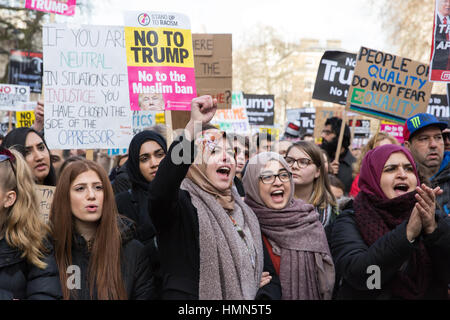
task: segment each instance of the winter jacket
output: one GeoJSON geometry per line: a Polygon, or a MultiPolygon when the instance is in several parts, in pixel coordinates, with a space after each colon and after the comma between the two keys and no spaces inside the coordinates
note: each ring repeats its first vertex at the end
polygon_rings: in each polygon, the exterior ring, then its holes
{"type": "Polygon", "coordinates": [[[47,265],[46,269],[41,269],[30,263],[25,259],[21,257],[22,252],[15,248],[10,247],[4,238],[0,240],[0,300],[24,299],[35,300],[48,300],[61,299],[62,295],[58,270],[54,256],[53,247],[50,242],[46,242],[46,246],[48,250],[43,260],[47,265]]]}
{"type": "MultiPolygon", "coordinates": [[[[122,241],[121,263],[122,279],[124,282],[128,300],[147,300],[153,297],[153,288],[152,277],[149,266],[149,261],[143,244],[136,239],[136,233],[133,222],[123,217],[119,223],[122,241]]],[[[75,294],[70,297],[75,300],[91,300],[90,289],[88,282],[88,274],[90,253],[88,249],[87,244],[84,238],[75,231],[72,247],[72,265],[76,265],[80,268],[81,276],[81,282],[80,289],[72,289],[71,292],[75,294]]],[[[95,291],[92,299],[98,299],[95,291]]]]}
{"type": "Polygon", "coordinates": [[[353,171],[352,166],[353,164],[356,160],[348,148],[344,156],[341,155],[339,159],[339,170],[337,176],[338,179],[344,184],[345,188],[344,192],[347,194],[349,193],[352,185],[353,179],[352,173],[353,171]]]}
{"type": "Polygon", "coordinates": [[[437,202],[440,207],[438,208],[444,211],[448,215],[450,212],[450,156],[450,152],[446,151],[444,154],[444,158],[441,164],[440,168],[438,172],[435,176],[430,179],[432,184],[433,188],[438,186],[445,192],[441,195],[437,196],[437,202]]]}
{"type": "Polygon", "coordinates": [[[450,218],[436,214],[438,227],[431,235],[422,234],[414,243],[410,243],[406,237],[406,228],[407,222],[405,221],[383,236],[368,248],[358,229],[353,209],[351,208],[339,214],[332,229],[331,250],[336,269],[337,299],[358,299],[362,300],[377,299],[399,299],[391,294],[390,284],[397,273],[408,261],[413,251],[417,249],[420,241],[424,243],[431,260],[433,269],[432,277],[429,288],[425,295],[424,299],[447,299],[447,285],[450,281],[450,218]],[[367,269],[372,265],[378,266],[381,273],[381,289],[369,289],[367,283],[373,272],[367,269]]]}
{"type": "MultiPolygon", "coordinates": [[[[182,137],[172,143],[167,155],[159,165],[157,173],[149,188],[149,213],[157,231],[161,262],[161,269],[163,274],[162,293],[162,299],[179,300],[199,300],[200,259],[199,224],[197,210],[192,204],[190,194],[186,191],[179,188],[194,159],[194,142],[190,142],[182,137]],[[185,150],[192,150],[191,155],[183,156],[191,162],[185,161],[177,165],[171,160],[178,157],[175,150],[180,149],[180,142],[185,150]]],[[[281,299],[281,286],[270,259],[267,250],[264,250],[264,271],[268,271],[272,277],[272,281],[258,291],[256,299],[281,299]]]]}
{"type": "Polygon", "coordinates": [[[142,214],[137,200],[131,189],[116,195],[116,203],[120,214],[134,221],[136,225],[136,238],[145,246],[145,250],[149,258],[150,264],[150,268],[153,278],[154,292],[155,296],[151,299],[157,299],[160,295],[162,278],[161,277],[159,252],[157,242],[156,231],[148,213],[142,214]]]}
{"type": "Polygon", "coordinates": [[[125,164],[120,168],[119,168],[113,181],[112,182],[112,186],[114,194],[116,195],[122,192],[125,192],[132,187],[127,173],[126,164],[125,164]]]}

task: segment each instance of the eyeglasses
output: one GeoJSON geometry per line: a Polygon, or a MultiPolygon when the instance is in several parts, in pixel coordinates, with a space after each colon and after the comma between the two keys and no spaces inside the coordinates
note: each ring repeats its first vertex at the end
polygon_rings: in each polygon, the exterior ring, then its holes
{"type": "Polygon", "coordinates": [[[325,129],[323,129],[322,131],[322,135],[323,134],[327,136],[334,133],[333,131],[325,129]]]}
{"type": "Polygon", "coordinates": [[[275,182],[276,177],[278,177],[281,182],[289,182],[291,177],[291,174],[288,172],[281,172],[281,173],[274,175],[262,175],[259,177],[261,181],[265,184],[271,184],[275,182]]]}
{"type": "Polygon", "coordinates": [[[305,168],[314,162],[310,159],[306,158],[302,158],[296,159],[289,157],[285,157],[285,159],[287,163],[290,167],[293,167],[294,163],[297,163],[298,167],[301,168],[305,168]]]}

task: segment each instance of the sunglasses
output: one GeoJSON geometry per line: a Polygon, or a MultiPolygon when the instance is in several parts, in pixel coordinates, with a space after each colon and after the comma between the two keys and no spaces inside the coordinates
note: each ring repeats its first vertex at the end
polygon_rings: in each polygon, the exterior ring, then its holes
{"type": "Polygon", "coordinates": [[[8,160],[10,164],[14,174],[16,177],[16,173],[15,168],[13,164],[13,160],[11,156],[3,154],[0,154],[0,163],[8,160]]]}

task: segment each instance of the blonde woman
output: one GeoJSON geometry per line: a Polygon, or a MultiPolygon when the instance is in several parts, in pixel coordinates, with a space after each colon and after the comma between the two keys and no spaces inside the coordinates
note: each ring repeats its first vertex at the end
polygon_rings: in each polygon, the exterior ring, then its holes
{"type": "Polygon", "coordinates": [[[359,178],[359,174],[361,167],[362,161],[365,155],[371,150],[379,146],[387,144],[393,144],[398,145],[396,138],[384,132],[379,132],[375,134],[361,150],[361,154],[357,161],[353,163],[353,177],[354,179],[348,196],[354,197],[358,194],[360,190],[358,184],[359,178]]]}
{"type": "Polygon", "coordinates": [[[313,205],[319,214],[319,219],[324,227],[328,237],[329,236],[330,228],[337,214],[337,209],[336,200],[331,189],[322,152],[318,146],[311,142],[303,141],[299,141],[290,146],[287,152],[285,159],[291,169],[295,186],[294,197],[313,205]]]}
{"type": "Polygon", "coordinates": [[[35,299],[58,299],[62,297],[57,268],[50,242],[47,238],[49,229],[40,216],[38,210],[38,204],[34,189],[35,184],[29,167],[19,152],[0,147],[0,300],[35,299]]]}

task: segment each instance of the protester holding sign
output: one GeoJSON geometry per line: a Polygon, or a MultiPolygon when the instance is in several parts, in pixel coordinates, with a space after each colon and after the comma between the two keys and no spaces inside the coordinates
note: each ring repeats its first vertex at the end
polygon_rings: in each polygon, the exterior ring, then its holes
{"type": "Polygon", "coordinates": [[[265,297],[273,284],[267,276],[262,279],[263,271],[267,271],[263,265],[264,259],[262,241],[258,221],[252,210],[242,201],[235,188],[231,187],[235,172],[234,152],[232,146],[224,139],[223,132],[208,124],[214,115],[218,103],[209,96],[202,96],[191,100],[191,117],[181,137],[175,140],[169,149],[168,154],[161,162],[155,177],[149,188],[149,212],[158,233],[158,243],[161,254],[161,266],[163,273],[162,299],[252,299],[259,298],[258,290],[262,285],[265,297]],[[203,129],[199,136],[194,135],[194,124],[201,124],[203,129]],[[197,151],[194,165],[194,151],[195,147],[197,151]]]}
{"type": "Polygon", "coordinates": [[[31,128],[22,127],[24,128],[17,128],[9,132],[5,138],[2,145],[7,148],[14,146],[22,155],[27,162],[34,176],[36,183],[44,185],[55,186],[57,178],[51,159],[51,155],[45,140],[38,132],[31,128]]]}
{"type": "Polygon", "coordinates": [[[341,150],[340,151],[339,164],[335,160],[335,155],[338,144],[338,138],[341,130],[342,120],[336,117],[331,117],[326,120],[324,129],[322,131],[322,141],[321,148],[325,150],[331,161],[332,171],[344,184],[346,193],[350,191],[351,185],[353,180],[352,175],[352,164],[356,161],[349,149],[351,136],[350,129],[346,123],[345,126],[341,150]]]}
{"type": "Polygon", "coordinates": [[[290,146],[288,150],[285,159],[292,171],[293,175],[293,180],[295,184],[295,190],[294,195],[295,197],[313,205],[319,214],[319,219],[327,232],[327,236],[330,236],[331,228],[332,224],[336,218],[337,212],[336,200],[331,189],[328,178],[328,173],[324,164],[323,156],[320,148],[311,142],[299,141],[290,146]]]}
{"type": "Polygon", "coordinates": [[[269,253],[277,273],[280,278],[282,290],[282,300],[327,300],[331,299],[335,279],[334,266],[324,230],[318,219],[318,215],[313,206],[300,199],[294,200],[294,182],[289,165],[279,154],[272,152],[264,152],[252,157],[249,161],[244,178],[244,185],[247,192],[245,201],[255,213],[260,223],[264,244],[269,253]]]}
{"type": "Polygon", "coordinates": [[[71,162],[62,172],[55,192],[50,217],[55,243],[55,255],[58,266],[64,299],[87,300],[126,300],[148,299],[152,297],[152,281],[148,257],[142,243],[135,239],[134,225],[130,220],[124,217],[119,217],[111,185],[103,168],[94,162],[86,160],[71,162]]]}
{"type": "Polygon", "coordinates": [[[130,141],[128,159],[125,165],[128,177],[131,183],[131,188],[116,195],[116,201],[119,213],[131,219],[136,223],[137,231],[137,238],[144,244],[151,263],[151,269],[154,277],[155,293],[159,297],[161,287],[160,264],[155,228],[148,213],[148,185],[154,180],[159,164],[165,156],[167,151],[166,141],[162,136],[153,131],[146,130],[139,133],[130,141]]]}
{"type": "Polygon", "coordinates": [[[447,299],[447,285],[450,281],[450,225],[447,218],[443,218],[437,210],[435,196],[441,192],[439,188],[431,189],[420,183],[413,157],[407,149],[396,145],[388,144],[376,148],[368,152],[363,161],[359,183],[361,191],[352,203],[337,217],[332,233],[331,248],[337,272],[342,276],[342,284],[337,293],[337,299],[447,299]]]}
{"type": "Polygon", "coordinates": [[[18,151],[0,148],[0,253],[1,261],[0,268],[0,300],[27,299],[60,299],[62,295],[58,277],[58,271],[51,243],[47,241],[50,229],[40,217],[38,201],[34,189],[33,177],[27,164],[18,151]]]}

